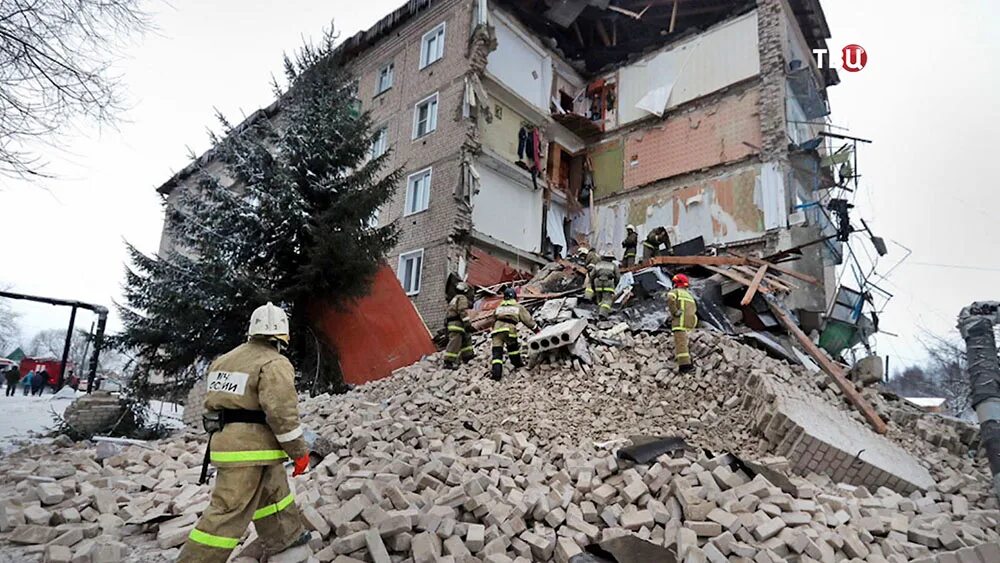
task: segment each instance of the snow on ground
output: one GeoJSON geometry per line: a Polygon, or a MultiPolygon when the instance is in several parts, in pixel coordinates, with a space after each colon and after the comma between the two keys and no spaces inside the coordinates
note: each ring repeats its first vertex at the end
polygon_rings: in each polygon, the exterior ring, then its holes
{"type": "Polygon", "coordinates": [[[21,438],[28,438],[30,432],[39,433],[45,433],[51,430],[55,423],[53,414],[61,415],[68,405],[72,402],[72,398],[64,398],[47,393],[41,396],[23,396],[19,389],[17,394],[12,397],[0,396],[0,447],[14,439],[21,438]]]}
{"type": "MultiPolygon", "coordinates": [[[[5,452],[20,445],[24,441],[36,438],[51,431],[55,425],[54,415],[61,415],[76,397],[86,395],[81,392],[74,392],[69,388],[65,388],[58,394],[47,393],[41,396],[23,396],[20,389],[14,397],[0,396],[0,452],[5,452]]],[[[147,420],[152,423],[159,421],[169,428],[182,428],[183,407],[173,403],[166,403],[151,400],[147,420]]]]}

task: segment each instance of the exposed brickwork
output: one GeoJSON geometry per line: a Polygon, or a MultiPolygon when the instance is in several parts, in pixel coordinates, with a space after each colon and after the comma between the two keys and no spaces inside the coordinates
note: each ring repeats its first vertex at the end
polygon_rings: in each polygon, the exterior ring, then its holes
{"type": "Polygon", "coordinates": [[[404,217],[407,184],[405,176],[388,207],[380,211],[379,221],[383,224],[397,220],[401,230],[400,242],[387,258],[392,268],[398,269],[398,255],[422,248],[424,253],[420,293],[412,298],[428,326],[440,325],[446,305],[444,289],[449,268],[457,268],[457,260],[449,261],[447,248],[455,237],[455,226],[469,222],[460,220],[461,204],[455,200],[456,187],[461,179],[461,157],[469,126],[461,116],[466,76],[470,69],[468,33],[472,15],[470,1],[456,0],[437,4],[434,8],[405,25],[353,62],[352,70],[359,80],[359,90],[364,109],[370,110],[375,127],[387,126],[391,148],[390,169],[401,168],[407,175],[432,166],[432,179],[428,210],[404,217]],[[414,111],[417,103],[436,91],[438,95],[437,126],[435,131],[419,139],[413,140],[414,111]],[[443,58],[423,69],[419,68],[422,36],[442,22],[447,24],[443,58]],[[375,96],[379,70],[391,60],[394,66],[393,87],[375,96]]]}
{"type": "Polygon", "coordinates": [[[787,148],[788,142],[785,103],[786,77],[785,47],[787,40],[786,19],[784,13],[783,0],[757,0],[758,24],[758,46],[760,54],[761,84],[758,103],[762,138],[762,157],[765,161],[778,160],[787,160],[787,148]]]}
{"type": "Polygon", "coordinates": [[[926,489],[934,485],[933,477],[915,458],[893,442],[876,434],[838,409],[832,407],[821,398],[770,377],[752,373],[747,382],[748,397],[745,402],[755,423],[755,428],[769,444],[769,451],[795,461],[792,470],[802,475],[812,472],[825,474],[833,480],[866,487],[870,490],[885,486],[904,494],[926,489]]]}
{"type": "Polygon", "coordinates": [[[683,173],[738,160],[754,154],[761,141],[761,124],[759,118],[759,90],[753,89],[723,99],[711,106],[671,114],[658,125],[627,135],[624,156],[624,188],[629,189],[683,173]]]}

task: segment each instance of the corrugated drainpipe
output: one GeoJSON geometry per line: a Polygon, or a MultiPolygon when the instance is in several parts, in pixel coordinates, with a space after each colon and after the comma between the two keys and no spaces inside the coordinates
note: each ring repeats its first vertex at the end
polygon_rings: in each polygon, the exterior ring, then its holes
{"type": "Polygon", "coordinates": [[[967,368],[971,384],[971,401],[980,423],[980,439],[985,450],[993,478],[994,492],[1000,501],[1000,360],[997,355],[997,347],[993,328],[1000,318],[1000,302],[975,302],[961,311],[958,326],[966,344],[967,368]]]}

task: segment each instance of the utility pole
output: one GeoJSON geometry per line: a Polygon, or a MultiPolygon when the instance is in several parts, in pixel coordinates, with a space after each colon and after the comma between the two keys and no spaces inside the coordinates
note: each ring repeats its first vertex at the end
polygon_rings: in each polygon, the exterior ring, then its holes
{"type": "Polygon", "coordinates": [[[995,495],[1000,501],[1000,358],[998,358],[994,327],[1000,320],[1000,302],[976,302],[962,309],[958,322],[958,327],[966,344],[966,354],[967,368],[971,384],[971,401],[980,423],[980,440],[985,451],[992,475],[995,495]]]}

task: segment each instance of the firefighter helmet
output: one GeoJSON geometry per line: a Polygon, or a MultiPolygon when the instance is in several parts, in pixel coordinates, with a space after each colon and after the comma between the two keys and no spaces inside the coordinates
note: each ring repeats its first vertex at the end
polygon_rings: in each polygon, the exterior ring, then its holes
{"type": "Polygon", "coordinates": [[[673,276],[672,281],[675,287],[685,288],[689,286],[689,278],[684,274],[677,274],[673,276]]]}
{"type": "Polygon", "coordinates": [[[287,342],[289,337],[289,324],[287,315],[282,309],[269,302],[257,308],[251,315],[248,331],[248,336],[270,336],[278,338],[287,342]]]}
{"type": "Polygon", "coordinates": [[[513,300],[517,298],[516,291],[511,287],[506,287],[503,294],[505,300],[513,300]]]}

